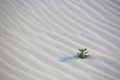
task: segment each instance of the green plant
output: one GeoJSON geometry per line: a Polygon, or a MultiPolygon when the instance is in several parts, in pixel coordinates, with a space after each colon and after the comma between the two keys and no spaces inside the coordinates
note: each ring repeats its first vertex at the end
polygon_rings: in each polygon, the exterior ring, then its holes
{"type": "Polygon", "coordinates": [[[89,53],[85,51],[88,49],[84,48],[86,49],[81,48],[83,49],[78,49],[79,51],[77,54],[77,55],[79,58],[83,58],[87,57],[87,53],[89,53]]]}

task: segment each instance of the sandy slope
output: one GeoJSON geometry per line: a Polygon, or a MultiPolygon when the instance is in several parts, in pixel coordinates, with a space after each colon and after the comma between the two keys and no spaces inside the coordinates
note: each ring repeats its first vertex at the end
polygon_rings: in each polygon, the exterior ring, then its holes
{"type": "Polygon", "coordinates": [[[120,0],[0,0],[0,80],[120,80],[120,0]],[[76,57],[76,53],[79,48],[87,48],[89,52],[89,57],[85,59],[79,59],[76,57]]]}

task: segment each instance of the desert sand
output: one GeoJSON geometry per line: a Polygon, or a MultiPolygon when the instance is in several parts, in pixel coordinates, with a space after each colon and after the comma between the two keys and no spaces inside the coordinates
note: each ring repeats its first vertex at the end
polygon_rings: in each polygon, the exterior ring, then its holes
{"type": "Polygon", "coordinates": [[[120,0],[0,0],[0,80],[120,80],[120,0]],[[85,59],[81,59],[76,56],[79,48],[87,48],[88,55],[85,59]]]}

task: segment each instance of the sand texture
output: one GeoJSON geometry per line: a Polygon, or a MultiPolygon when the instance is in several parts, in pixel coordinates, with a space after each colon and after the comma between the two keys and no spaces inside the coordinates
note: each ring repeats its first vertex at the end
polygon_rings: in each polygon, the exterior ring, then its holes
{"type": "Polygon", "coordinates": [[[120,0],[0,0],[0,80],[120,80],[120,0]],[[76,56],[78,48],[87,48],[88,53],[88,57],[85,59],[80,59],[76,56]]]}

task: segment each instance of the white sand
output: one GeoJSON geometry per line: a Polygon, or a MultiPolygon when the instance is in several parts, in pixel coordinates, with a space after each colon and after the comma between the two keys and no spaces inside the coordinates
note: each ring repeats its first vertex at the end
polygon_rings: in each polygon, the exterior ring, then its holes
{"type": "Polygon", "coordinates": [[[118,0],[78,0],[0,0],[0,80],[120,80],[120,1],[118,0]],[[76,56],[78,48],[87,48],[89,56],[85,59],[78,59],[76,56]]]}

